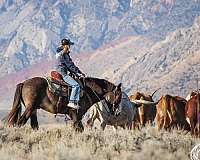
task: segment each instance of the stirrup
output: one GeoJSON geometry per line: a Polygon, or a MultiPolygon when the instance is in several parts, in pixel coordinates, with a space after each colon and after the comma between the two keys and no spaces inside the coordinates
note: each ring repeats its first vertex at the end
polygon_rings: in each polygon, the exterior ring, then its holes
{"type": "Polygon", "coordinates": [[[75,109],[77,110],[81,107],[79,105],[72,102],[69,102],[67,106],[73,109],[75,109]]]}

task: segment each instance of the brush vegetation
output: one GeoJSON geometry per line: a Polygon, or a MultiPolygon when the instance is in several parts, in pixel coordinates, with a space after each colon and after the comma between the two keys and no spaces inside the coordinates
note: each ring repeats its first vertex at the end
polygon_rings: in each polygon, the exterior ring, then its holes
{"type": "Polygon", "coordinates": [[[149,126],[145,127],[140,130],[127,130],[119,129],[115,131],[109,127],[104,131],[97,129],[87,129],[82,133],[76,133],[73,129],[70,124],[45,124],[47,125],[42,125],[38,131],[33,131],[30,126],[27,125],[21,128],[9,128],[2,125],[0,127],[0,160],[9,160],[13,159],[18,160],[66,160],[74,160],[78,159],[83,160],[103,159],[112,160],[152,160],[188,160],[190,155],[191,150],[196,144],[200,143],[199,139],[192,137],[188,132],[187,134],[180,130],[175,129],[169,132],[165,131],[157,132],[156,128],[149,126]]]}

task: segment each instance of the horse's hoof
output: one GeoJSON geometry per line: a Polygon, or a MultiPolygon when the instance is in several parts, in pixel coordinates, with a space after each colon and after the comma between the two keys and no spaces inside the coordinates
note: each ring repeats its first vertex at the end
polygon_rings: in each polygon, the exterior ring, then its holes
{"type": "Polygon", "coordinates": [[[82,127],[76,127],[75,130],[77,132],[81,132],[81,134],[84,130],[84,128],[82,127]]]}
{"type": "Polygon", "coordinates": [[[39,130],[39,129],[38,125],[37,127],[33,127],[31,128],[35,131],[39,130]]]}
{"type": "Polygon", "coordinates": [[[75,126],[74,127],[76,132],[83,132],[84,131],[84,127],[81,125],[77,125],[75,126]]]}

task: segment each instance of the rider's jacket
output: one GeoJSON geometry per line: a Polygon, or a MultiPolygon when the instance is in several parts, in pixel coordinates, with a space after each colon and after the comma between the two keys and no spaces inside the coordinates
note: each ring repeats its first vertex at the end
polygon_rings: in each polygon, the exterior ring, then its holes
{"type": "Polygon", "coordinates": [[[67,74],[71,73],[74,74],[82,73],[78,67],[74,64],[69,54],[63,54],[61,51],[57,56],[57,68],[56,68],[59,72],[67,74]]]}

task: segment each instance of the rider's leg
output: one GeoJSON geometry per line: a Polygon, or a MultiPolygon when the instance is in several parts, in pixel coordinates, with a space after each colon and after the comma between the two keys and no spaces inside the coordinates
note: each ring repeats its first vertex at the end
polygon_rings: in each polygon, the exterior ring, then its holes
{"type": "Polygon", "coordinates": [[[64,81],[69,84],[72,88],[72,92],[71,93],[69,102],[68,106],[72,108],[78,109],[79,108],[78,104],[80,97],[80,86],[73,78],[68,75],[64,75],[66,76],[63,76],[64,81]]]}
{"type": "Polygon", "coordinates": [[[72,90],[70,98],[70,101],[75,102],[77,102],[78,104],[80,97],[80,86],[75,80],[75,82],[72,86],[72,90]]]}

